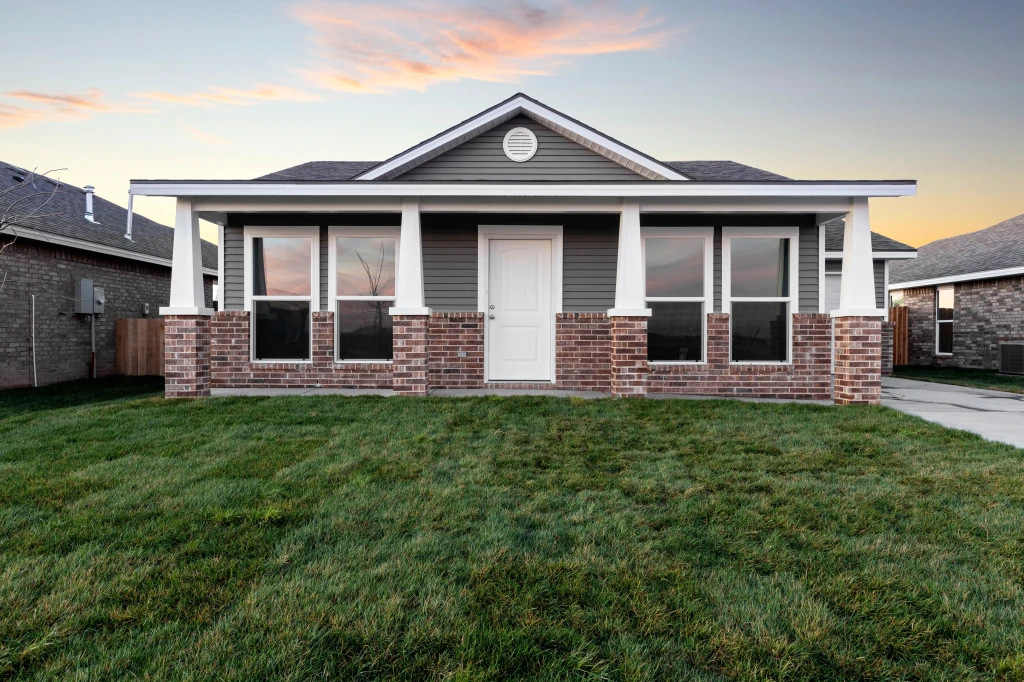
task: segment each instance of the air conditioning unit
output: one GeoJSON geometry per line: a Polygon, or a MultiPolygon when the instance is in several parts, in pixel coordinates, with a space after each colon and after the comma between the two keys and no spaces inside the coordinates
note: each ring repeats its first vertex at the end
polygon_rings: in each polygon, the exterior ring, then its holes
{"type": "Polygon", "coordinates": [[[1000,357],[999,370],[1001,374],[1005,374],[1024,375],[1024,341],[1019,341],[1015,342],[1000,342],[1000,357]]]}

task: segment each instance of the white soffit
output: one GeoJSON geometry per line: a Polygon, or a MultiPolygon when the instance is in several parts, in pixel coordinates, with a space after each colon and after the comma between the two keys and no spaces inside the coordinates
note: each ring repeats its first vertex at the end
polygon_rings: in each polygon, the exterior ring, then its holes
{"type": "Polygon", "coordinates": [[[358,176],[354,180],[390,180],[521,114],[581,145],[649,179],[685,181],[689,179],[671,168],[638,152],[524,96],[519,95],[498,106],[475,117],[436,137],[419,144],[358,176]]]}

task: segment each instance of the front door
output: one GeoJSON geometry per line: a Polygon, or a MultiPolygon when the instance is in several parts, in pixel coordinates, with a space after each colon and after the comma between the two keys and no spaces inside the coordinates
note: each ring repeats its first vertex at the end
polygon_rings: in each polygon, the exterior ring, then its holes
{"type": "Polygon", "coordinates": [[[550,381],[552,377],[552,244],[551,240],[489,239],[489,246],[487,308],[487,379],[495,381],[550,381]]]}

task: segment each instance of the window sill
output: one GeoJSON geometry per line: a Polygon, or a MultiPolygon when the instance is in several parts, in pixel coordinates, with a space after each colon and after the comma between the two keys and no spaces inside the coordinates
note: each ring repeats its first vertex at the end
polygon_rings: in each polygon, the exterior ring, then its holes
{"type": "Polygon", "coordinates": [[[941,357],[952,357],[953,353],[949,352],[951,353],[936,352],[934,356],[941,357]]]}
{"type": "Polygon", "coordinates": [[[707,361],[653,361],[649,360],[648,363],[653,366],[689,366],[706,365],[707,361]]]}
{"type": "Polygon", "coordinates": [[[791,366],[794,364],[789,361],[730,361],[729,365],[748,366],[761,366],[778,367],[791,366]]]}
{"type": "Polygon", "coordinates": [[[313,364],[312,360],[297,360],[282,359],[278,360],[249,360],[250,364],[264,365],[279,364],[313,364]]]}
{"type": "Polygon", "coordinates": [[[387,360],[383,359],[379,360],[352,359],[350,360],[335,360],[333,364],[340,365],[371,364],[393,364],[393,360],[387,360]]]}

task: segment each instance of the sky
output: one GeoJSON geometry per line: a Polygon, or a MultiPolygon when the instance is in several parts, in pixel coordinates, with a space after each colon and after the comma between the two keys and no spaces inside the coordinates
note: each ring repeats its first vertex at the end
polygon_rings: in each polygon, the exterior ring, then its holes
{"type": "MultiPolygon", "coordinates": [[[[246,179],[311,160],[383,160],[520,91],[662,160],[730,159],[799,179],[917,179],[918,197],[872,200],[872,229],[915,246],[948,236],[978,230],[1024,212],[1024,3],[1019,0],[697,1],[535,0],[231,1],[119,2],[112,1],[27,3],[0,0],[6,6],[0,64],[0,159],[26,168],[55,169],[72,185],[94,184],[102,197],[126,205],[129,179],[246,179]]],[[[166,224],[173,223],[173,199],[137,198],[136,211],[166,224]]],[[[215,240],[217,232],[206,225],[203,236],[215,240]]]]}

